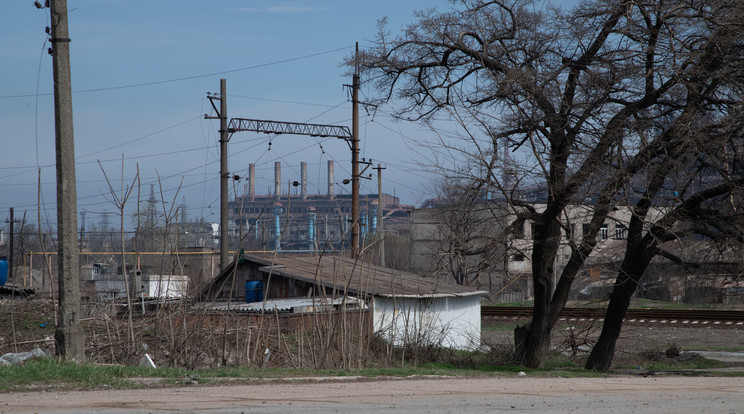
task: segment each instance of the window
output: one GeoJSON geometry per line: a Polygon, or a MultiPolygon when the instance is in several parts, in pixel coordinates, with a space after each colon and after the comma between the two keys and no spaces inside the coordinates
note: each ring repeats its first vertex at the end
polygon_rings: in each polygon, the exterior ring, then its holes
{"type": "Polygon", "coordinates": [[[609,231],[608,226],[607,224],[603,224],[600,228],[599,233],[599,238],[600,240],[604,240],[608,239],[609,235],[609,231]]]}
{"type": "Polygon", "coordinates": [[[524,254],[518,253],[513,256],[513,260],[516,262],[520,262],[524,261],[525,257],[524,254]]]}
{"type": "Polygon", "coordinates": [[[624,225],[620,224],[616,224],[615,229],[615,239],[618,240],[623,240],[627,238],[627,229],[624,225]]]}
{"type": "Polygon", "coordinates": [[[524,223],[520,223],[522,224],[517,224],[514,229],[514,237],[518,239],[524,239],[524,223]]]}

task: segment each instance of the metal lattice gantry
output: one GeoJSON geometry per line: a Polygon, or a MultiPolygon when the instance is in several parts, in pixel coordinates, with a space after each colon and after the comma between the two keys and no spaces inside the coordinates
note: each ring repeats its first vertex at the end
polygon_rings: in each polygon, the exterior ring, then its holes
{"type": "MultiPolygon", "coordinates": [[[[227,167],[227,144],[234,132],[254,132],[270,134],[285,134],[302,135],[318,137],[333,137],[343,139],[348,145],[352,153],[352,202],[351,239],[352,257],[358,257],[359,251],[359,182],[361,175],[359,171],[359,138],[358,113],[359,68],[356,64],[352,86],[352,129],[346,126],[316,124],[237,118],[230,118],[228,123],[226,99],[226,79],[220,79],[220,95],[207,93],[207,96],[217,116],[204,115],[205,119],[220,119],[220,125],[220,263],[222,270],[227,266],[228,256],[228,239],[227,235],[228,219],[228,189],[227,182],[230,177],[227,167]],[[214,101],[220,101],[219,109],[214,101]]],[[[355,51],[358,58],[358,43],[355,51]]],[[[370,162],[363,161],[367,166],[370,162]]]]}
{"type": "Polygon", "coordinates": [[[302,135],[320,137],[334,137],[343,139],[348,141],[352,139],[352,134],[350,130],[347,126],[342,126],[289,122],[251,119],[237,118],[231,118],[227,130],[231,134],[237,132],[245,131],[272,134],[287,134],[302,135]]]}

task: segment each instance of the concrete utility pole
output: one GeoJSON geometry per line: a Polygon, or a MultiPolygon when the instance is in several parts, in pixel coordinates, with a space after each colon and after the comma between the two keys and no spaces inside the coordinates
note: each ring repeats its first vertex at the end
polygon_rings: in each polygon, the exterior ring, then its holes
{"type": "Polygon", "coordinates": [[[220,110],[219,114],[220,120],[220,155],[221,153],[220,168],[221,183],[220,192],[221,201],[220,210],[220,266],[223,270],[227,267],[229,258],[228,209],[229,196],[228,191],[228,159],[227,144],[229,139],[227,129],[227,113],[226,90],[226,78],[220,79],[220,110]]]}
{"type": "MultiPolygon", "coordinates": [[[[57,354],[65,359],[81,361],[84,357],[84,333],[80,325],[80,289],[77,226],[76,182],[71,87],[70,59],[67,0],[51,0],[51,38],[53,62],[55,117],[57,196],[58,270],[59,290],[59,307],[55,337],[57,354]]],[[[42,8],[37,1],[37,7],[42,8]]]]}
{"type": "Polygon", "coordinates": [[[79,244],[79,249],[82,251],[84,247],[85,225],[85,217],[87,212],[86,211],[82,211],[81,213],[80,211],[81,223],[80,227],[79,244]]]}
{"type": "Polygon", "coordinates": [[[229,257],[228,216],[228,201],[229,203],[228,184],[229,175],[228,168],[228,152],[227,145],[229,140],[227,112],[226,91],[226,79],[220,79],[220,95],[216,96],[208,94],[208,98],[217,115],[216,117],[209,116],[205,115],[205,119],[219,119],[220,121],[220,193],[220,270],[227,268],[229,257]],[[220,101],[219,110],[214,103],[215,100],[220,101]]]}
{"type": "Polygon", "coordinates": [[[357,42],[355,54],[355,68],[352,83],[352,136],[351,141],[352,163],[352,181],[351,242],[351,250],[353,258],[358,258],[360,249],[359,236],[360,231],[359,218],[359,198],[360,184],[359,161],[359,102],[358,95],[360,84],[358,46],[357,42]]]}
{"type": "Polygon", "coordinates": [[[380,266],[385,266],[385,257],[383,223],[383,215],[384,203],[382,199],[382,170],[386,169],[385,167],[381,167],[381,164],[378,163],[377,167],[376,167],[378,179],[378,204],[377,215],[378,221],[377,225],[378,227],[377,231],[378,231],[379,238],[382,238],[379,249],[380,259],[380,266]]]}
{"type": "Polygon", "coordinates": [[[9,223],[9,230],[10,234],[9,243],[8,268],[8,282],[9,284],[12,278],[12,283],[17,285],[15,278],[15,274],[14,270],[15,266],[14,258],[15,254],[14,237],[14,223],[17,223],[19,221],[14,219],[14,209],[15,208],[11,207],[9,212],[10,216],[9,220],[6,220],[6,223],[9,223]]]}

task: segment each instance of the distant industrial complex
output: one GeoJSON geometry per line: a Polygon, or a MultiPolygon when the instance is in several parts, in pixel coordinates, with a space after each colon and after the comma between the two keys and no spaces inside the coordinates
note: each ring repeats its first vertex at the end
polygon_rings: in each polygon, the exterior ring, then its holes
{"type": "MultiPolygon", "coordinates": [[[[334,161],[328,161],[326,194],[308,194],[307,163],[301,162],[301,181],[289,183],[284,194],[282,191],[281,162],[275,162],[274,175],[274,192],[268,195],[256,195],[255,186],[255,164],[250,164],[245,194],[229,202],[230,232],[234,235],[245,235],[248,240],[259,244],[263,249],[278,250],[312,250],[348,247],[351,216],[352,199],[350,194],[334,194],[334,161]],[[300,187],[300,195],[291,195],[290,187],[300,187]]],[[[360,218],[362,238],[375,234],[382,229],[386,231],[407,231],[410,213],[414,205],[400,205],[399,198],[385,193],[360,195],[360,218]]]]}

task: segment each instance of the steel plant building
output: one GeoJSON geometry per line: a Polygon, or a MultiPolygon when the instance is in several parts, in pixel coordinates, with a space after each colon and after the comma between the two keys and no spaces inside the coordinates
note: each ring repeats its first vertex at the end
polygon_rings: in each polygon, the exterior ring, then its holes
{"type": "MultiPolygon", "coordinates": [[[[234,235],[244,235],[248,242],[264,250],[304,250],[309,251],[348,247],[350,240],[350,225],[352,200],[350,194],[334,194],[334,161],[328,161],[328,189],[326,194],[308,195],[307,162],[301,162],[301,181],[289,184],[300,189],[299,194],[291,195],[288,191],[282,194],[281,163],[275,161],[274,176],[274,192],[269,195],[255,195],[255,165],[250,163],[245,194],[229,202],[230,232],[234,235]]],[[[379,217],[383,220],[383,229],[387,232],[407,231],[410,212],[415,206],[400,204],[399,198],[382,192],[380,197],[376,194],[360,194],[359,200],[361,229],[360,236],[364,238],[375,234],[380,230],[379,217]]]]}

